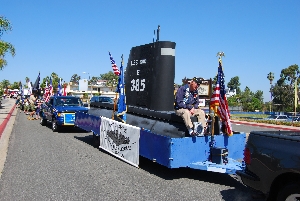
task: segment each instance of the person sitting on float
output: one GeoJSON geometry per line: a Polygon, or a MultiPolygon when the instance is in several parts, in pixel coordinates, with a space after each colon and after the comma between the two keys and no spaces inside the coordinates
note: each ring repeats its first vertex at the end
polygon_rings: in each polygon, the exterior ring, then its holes
{"type": "Polygon", "coordinates": [[[174,108],[175,110],[175,114],[182,117],[190,135],[192,136],[199,135],[203,134],[206,128],[206,123],[205,112],[201,109],[199,107],[199,101],[198,88],[202,82],[200,78],[198,78],[194,77],[190,82],[190,83],[184,85],[179,88],[178,89],[175,96],[175,104],[174,108]],[[197,116],[198,122],[200,122],[202,126],[202,130],[201,133],[197,133],[196,128],[190,118],[194,116],[197,116]]]}

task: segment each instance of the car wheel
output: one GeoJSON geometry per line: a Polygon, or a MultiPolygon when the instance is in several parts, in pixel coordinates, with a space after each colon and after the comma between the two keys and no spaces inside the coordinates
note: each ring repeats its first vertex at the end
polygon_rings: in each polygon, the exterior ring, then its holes
{"type": "Polygon", "coordinates": [[[59,125],[58,127],[57,122],[54,118],[52,121],[52,130],[53,132],[57,132],[59,129],[59,125]]]}
{"type": "Polygon", "coordinates": [[[279,192],[277,197],[277,201],[285,201],[300,200],[300,184],[299,182],[295,182],[293,183],[289,183],[282,188],[279,192]]]}
{"type": "Polygon", "coordinates": [[[42,117],[40,119],[40,123],[43,127],[44,126],[47,124],[47,120],[42,117]]]}

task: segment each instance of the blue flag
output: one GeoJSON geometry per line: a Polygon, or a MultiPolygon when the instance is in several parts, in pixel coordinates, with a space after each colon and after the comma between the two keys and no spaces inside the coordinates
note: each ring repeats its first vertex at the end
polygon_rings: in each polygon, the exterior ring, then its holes
{"type": "Polygon", "coordinates": [[[115,92],[119,93],[118,106],[117,116],[121,118],[123,123],[126,123],[126,114],[127,110],[126,103],[125,86],[124,79],[123,59],[123,55],[121,64],[119,78],[118,80],[117,91],[115,92]]]}
{"type": "Polygon", "coordinates": [[[62,92],[61,79],[60,80],[58,85],[57,96],[62,96],[62,92]]]}

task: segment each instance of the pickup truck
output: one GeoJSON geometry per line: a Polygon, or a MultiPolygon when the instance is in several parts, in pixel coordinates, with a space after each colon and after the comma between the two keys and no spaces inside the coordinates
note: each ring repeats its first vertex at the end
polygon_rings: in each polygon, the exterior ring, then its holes
{"type": "Polygon", "coordinates": [[[45,103],[41,106],[40,117],[40,123],[43,127],[44,126],[48,123],[46,122],[51,122],[53,132],[57,132],[62,126],[74,126],[75,114],[75,112],[82,112],[86,113],[88,112],[88,108],[84,107],[83,103],[79,97],[69,96],[52,96],[49,101],[45,103]]]}
{"type": "Polygon", "coordinates": [[[266,200],[278,201],[289,200],[300,200],[300,132],[288,131],[252,131],[249,136],[245,146],[244,155],[245,168],[236,172],[240,177],[244,184],[262,193],[266,200]]]}

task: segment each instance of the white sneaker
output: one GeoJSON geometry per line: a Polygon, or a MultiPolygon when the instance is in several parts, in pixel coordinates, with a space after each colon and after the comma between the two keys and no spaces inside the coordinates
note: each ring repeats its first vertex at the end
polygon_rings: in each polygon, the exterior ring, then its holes
{"type": "Polygon", "coordinates": [[[193,122],[194,127],[194,131],[197,136],[203,136],[204,134],[204,129],[201,122],[193,122]]]}
{"type": "Polygon", "coordinates": [[[194,130],[190,128],[189,131],[189,133],[191,136],[194,135],[194,130]]]}

